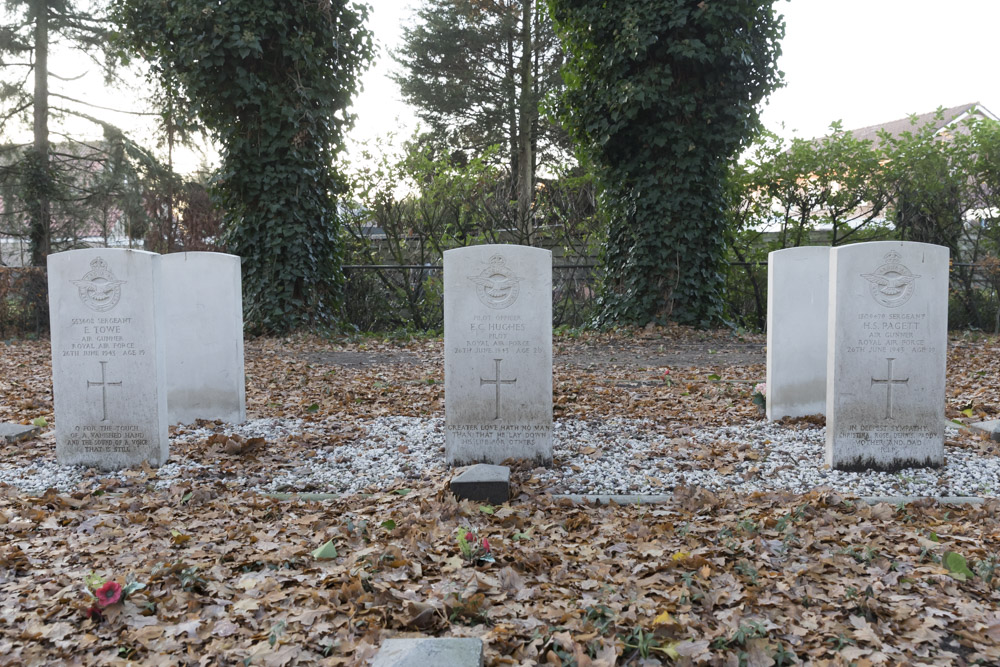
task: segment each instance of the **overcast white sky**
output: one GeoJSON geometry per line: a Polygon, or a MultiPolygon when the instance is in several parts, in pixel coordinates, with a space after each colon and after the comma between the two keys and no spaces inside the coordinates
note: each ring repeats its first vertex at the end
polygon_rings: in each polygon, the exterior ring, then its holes
{"type": "MultiPolygon", "coordinates": [[[[763,113],[764,125],[784,136],[823,136],[832,120],[842,120],[847,130],[970,102],[978,102],[1000,116],[1000,73],[998,69],[1000,45],[1000,0],[781,0],[775,5],[786,18],[786,34],[779,66],[785,73],[786,86],[772,95],[763,113]]],[[[413,130],[416,121],[400,100],[398,90],[386,76],[394,64],[384,50],[398,46],[401,24],[409,19],[420,0],[370,0],[373,10],[370,25],[381,47],[379,60],[364,78],[365,90],[354,107],[359,116],[352,138],[368,140],[397,128],[404,138],[413,130]]]]}
{"type": "MultiPolygon", "coordinates": [[[[1000,76],[997,72],[1000,22],[1000,0],[779,0],[776,6],[786,18],[786,34],[779,66],[785,72],[786,86],[772,95],[762,117],[767,127],[785,136],[813,137],[825,134],[831,121],[842,120],[847,130],[970,102],[978,102],[1000,116],[1000,76]]],[[[357,142],[396,132],[401,139],[409,136],[417,124],[411,110],[402,103],[398,89],[387,77],[394,64],[387,52],[399,45],[402,24],[408,21],[421,0],[368,0],[373,8],[369,24],[380,47],[375,65],[363,76],[364,90],[353,107],[359,118],[351,136],[353,153],[357,142]]],[[[109,106],[142,106],[139,96],[119,93],[99,95],[99,78],[68,84],[69,94],[109,106]]],[[[64,59],[55,69],[64,76],[73,76],[86,69],[86,63],[64,59]]],[[[136,118],[94,113],[126,127],[135,124],[136,118]]],[[[190,156],[177,166],[183,170],[195,170],[200,158],[190,156]]],[[[76,132],[93,132],[92,126],[76,132]]]]}

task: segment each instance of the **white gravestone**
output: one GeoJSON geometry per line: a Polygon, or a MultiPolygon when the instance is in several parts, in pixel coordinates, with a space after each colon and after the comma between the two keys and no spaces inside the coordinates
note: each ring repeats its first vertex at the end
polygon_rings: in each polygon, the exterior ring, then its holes
{"type": "Polygon", "coordinates": [[[834,469],[894,471],[909,467],[939,466],[943,464],[949,263],[949,251],[946,247],[912,242],[873,242],[838,247],[831,251],[826,462],[834,469]]]}
{"type": "Polygon", "coordinates": [[[446,456],[448,464],[489,463],[498,464],[509,458],[549,463],[552,458],[552,308],[551,251],[515,245],[482,245],[445,251],[444,256],[444,281],[446,456]]]}
{"type": "Polygon", "coordinates": [[[109,470],[138,466],[145,462],[157,467],[166,462],[169,455],[165,377],[164,332],[161,320],[161,295],[160,256],[149,252],[120,249],[86,249],[53,254],[48,257],[48,281],[57,459],[62,465],[83,464],[109,470]]]}
{"type": "Polygon", "coordinates": [[[766,367],[766,415],[769,420],[826,413],[826,394],[827,350],[830,247],[810,246],[772,251],[768,256],[767,334],[766,367]]]}
{"type": "Polygon", "coordinates": [[[201,419],[240,423],[246,421],[243,323],[240,258],[233,255],[209,252],[185,252],[162,256],[164,320],[169,334],[166,341],[168,419],[171,424],[180,423],[189,424],[201,419]]]}

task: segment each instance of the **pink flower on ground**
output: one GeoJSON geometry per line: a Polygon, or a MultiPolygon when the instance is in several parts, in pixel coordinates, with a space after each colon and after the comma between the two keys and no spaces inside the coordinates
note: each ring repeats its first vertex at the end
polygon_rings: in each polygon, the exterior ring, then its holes
{"type": "Polygon", "coordinates": [[[95,621],[101,620],[102,616],[101,610],[97,606],[92,606],[87,608],[84,613],[86,617],[95,621]]]}
{"type": "Polygon", "coordinates": [[[99,606],[103,608],[116,603],[121,600],[123,591],[121,585],[113,581],[108,581],[95,591],[99,606]]]}
{"type": "Polygon", "coordinates": [[[482,543],[483,550],[487,553],[491,552],[490,551],[490,546],[487,538],[483,538],[482,543]]]}
{"type": "Polygon", "coordinates": [[[475,539],[475,535],[471,532],[467,532],[465,536],[465,540],[468,542],[474,541],[475,539]]]}

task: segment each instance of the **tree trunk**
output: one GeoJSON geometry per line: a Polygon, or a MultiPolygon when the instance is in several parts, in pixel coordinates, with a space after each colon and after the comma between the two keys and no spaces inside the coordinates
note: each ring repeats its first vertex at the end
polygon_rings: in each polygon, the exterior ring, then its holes
{"type": "Polygon", "coordinates": [[[506,69],[504,78],[507,116],[507,130],[510,154],[511,168],[511,182],[515,187],[518,182],[519,166],[517,101],[517,87],[514,51],[516,47],[513,28],[506,31],[506,49],[504,54],[506,69]]]}
{"type": "Polygon", "coordinates": [[[50,170],[48,128],[48,70],[47,66],[49,25],[48,0],[34,0],[35,12],[34,44],[35,53],[34,74],[33,125],[35,161],[32,186],[34,198],[34,205],[30,213],[31,219],[30,226],[31,263],[35,266],[44,266],[51,249],[50,222],[51,174],[50,170]]]}
{"type": "Polygon", "coordinates": [[[519,164],[518,179],[518,212],[519,224],[525,233],[528,245],[533,245],[532,199],[534,174],[532,152],[532,125],[537,112],[535,101],[532,71],[532,0],[522,0],[522,14],[520,39],[521,43],[518,139],[519,164]]]}

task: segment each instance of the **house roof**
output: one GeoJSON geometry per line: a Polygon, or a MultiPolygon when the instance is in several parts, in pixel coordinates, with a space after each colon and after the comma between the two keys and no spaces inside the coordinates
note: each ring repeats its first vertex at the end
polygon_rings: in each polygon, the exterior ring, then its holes
{"type": "Polygon", "coordinates": [[[857,139],[870,140],[877,144],[879,143],[879,133],[884,131],[897,138],[905,132],[913,132],[930,122],[937,131],[946,126],[958,124],[972,115],[979,115],[994,120],[999,120],[996,116],[976,101],[943,110],[941,116],[935,111],[871,126],[850,130],[851,134],[857,139]]]}

